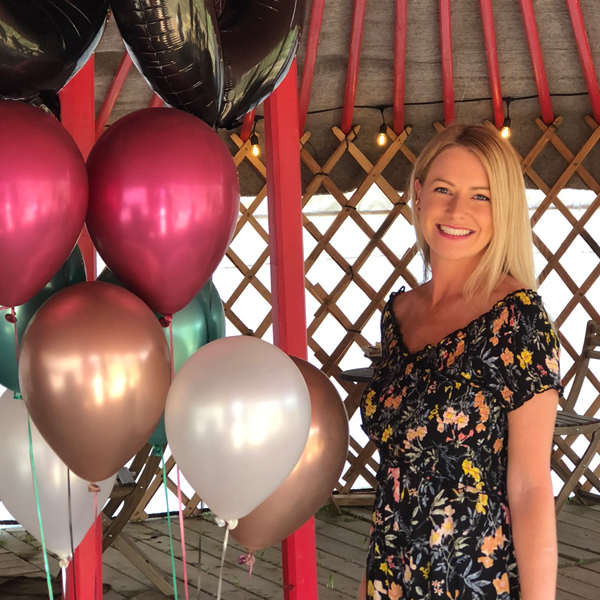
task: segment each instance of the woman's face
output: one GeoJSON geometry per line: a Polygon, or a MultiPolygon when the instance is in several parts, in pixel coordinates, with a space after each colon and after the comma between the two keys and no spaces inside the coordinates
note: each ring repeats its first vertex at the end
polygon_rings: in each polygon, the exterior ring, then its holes
{"type": "Polygon", "coordinates": [[[458,260],[464,261],[470,259],[480,258],[493,237],[493,222],[490,198],[489,179],[481,161],[470,151],[461,147],[454,147],[443,151],[432,163],[424,182],[416,181],[417,209],[422,233],[431,250],[431,259],[458,260]]]}

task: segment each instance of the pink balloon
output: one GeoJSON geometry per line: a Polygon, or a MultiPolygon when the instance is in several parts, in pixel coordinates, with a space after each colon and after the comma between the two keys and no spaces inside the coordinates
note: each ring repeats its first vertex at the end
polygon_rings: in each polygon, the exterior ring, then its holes
{"type": "Polygon", "coordinates": [[[87,223],[91,237],[102,258],[120,281],[141,298],[155,311],[164,314],[172,314],[186,306],[205,284],[222,259],[232,238],[239,209],[239,185],[236,166],[228,149],[214,131],[198,118],[174,109],[155,108],[141,110],[123,117],[103,134],[92,150],[87,163],[90,182],[90,198],[87,223]]]}
{"type": "Polygon", "coordinates": [[[75,142],[65,128],[54,118],[41,109],[16,101],[0,100],[0,305],[15,306],[25,303],[40,291],[66,261],[76,242],[84,224],[88,195],[88,184],[84,160],[75,142]]]}

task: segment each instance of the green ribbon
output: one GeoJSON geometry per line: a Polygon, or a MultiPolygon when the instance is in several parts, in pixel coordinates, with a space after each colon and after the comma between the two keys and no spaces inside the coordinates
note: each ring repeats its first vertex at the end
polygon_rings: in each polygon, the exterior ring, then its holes
{"type": "MultiPolygon", "coordinates": [[[[40,530],[40,535],[43,553],[49,596],[50,600],[54,600],[51,578],[48,561],[48,557],[45,542],[39,498],[35,465],[32,440],[31,425],[29,415],[27,415],[30,460],[33,478],[37,512],[40,530]]],[[[18,396],[15,393],[15,398],[18,396]]]]}
{"type": "Polygon", "coordinates": [[[168,495],[167,476],[164,457],[164,454],[160,446],[160,454],[162,461],[162,467],[163,483],[165,492],[166,506],[167,517],[169,536],[171,560],[174,593],[174,597],[178,599],[176,573],[172,534],[171,519],[169,507],[168,495]]]}

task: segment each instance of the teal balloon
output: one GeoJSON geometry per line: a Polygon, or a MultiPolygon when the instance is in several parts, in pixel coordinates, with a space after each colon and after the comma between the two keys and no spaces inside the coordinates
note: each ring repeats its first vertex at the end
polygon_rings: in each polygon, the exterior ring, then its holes
{"type": "MultiPolygon", "coordinates": [[[[17,320],[17,332],[19,344],[27,326],[34,315],[44,302],[57,292],[73,284],[84,282],[86,278],[85,266],[81,252],[76,245],[71,254],[63,266],[39,293],[26,303],[15,308],[17,320]]],[[[15,350],[14,325],[4,318],[0,318],[0,384],[13,392],[20,392],[18,377],[18,368],[15,350]]]]}
{"type": "MultiPolygon", "coordinates": [[[[214,284],[209,280],[208,282],[187,306],[173,315],[172,321],[174,367],[176,372],[193,353],[205,344],[225,336],[225,316],[223,304],[214,284]]],[[[167,443],[163,416],[149,440],[150,445],[163,445],[167,443]]],[[[97,279],[122,286],[120,282],[109,269],[105,268],[97,279]]],[[[165,327],[164,332],[169,343],[169,330],[165,327]]],[[[157,319],[163,316],[156,313],[157,319]]]]}

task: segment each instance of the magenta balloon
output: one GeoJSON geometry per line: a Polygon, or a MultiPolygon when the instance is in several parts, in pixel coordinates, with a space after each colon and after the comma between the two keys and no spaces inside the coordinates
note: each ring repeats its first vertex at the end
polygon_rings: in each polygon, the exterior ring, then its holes
{"type": "Polygon", "coordinates": [[[92,240],[105,263],[125,286],[144,300],[156,313],[172,314],[186,306],[206,283],[222,259],[232,238],[239,209],[239,184],[236,166],[228,149],[214,131],[199,119],[181,111],[165,108],[143,109],[123,117],[106,131],[94,146],[87,162],[90,182],[90,198],[87,223],[92,240]]]}
{"type": "Polygon", "coordinates": [[[88,185],[84,160],[74,140],[59,122],[41,109],[16,101],[0,100],[0,305],[15,306],[25,303],[44,287],[69,257],[84,224],[88,194],[88,185]]]}

